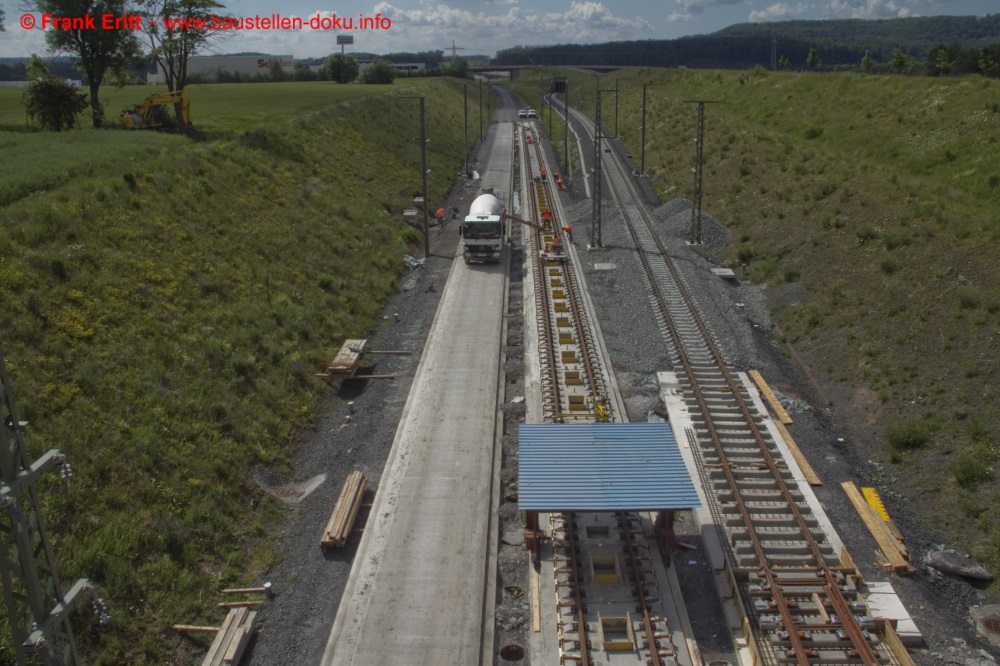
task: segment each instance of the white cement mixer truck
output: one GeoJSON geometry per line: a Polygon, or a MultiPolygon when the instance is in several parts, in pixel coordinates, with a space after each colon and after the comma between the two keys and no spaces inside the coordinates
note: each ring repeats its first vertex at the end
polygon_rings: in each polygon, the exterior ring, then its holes
{"type": "Polygon", "coordinates": [[[500,262],[505,238],[505,211],[502,202],[490,192],[481,195],[474,200],[461,228],[461,233],[463,240],[463,255],[466,263],[477,262],[500,262]]]}

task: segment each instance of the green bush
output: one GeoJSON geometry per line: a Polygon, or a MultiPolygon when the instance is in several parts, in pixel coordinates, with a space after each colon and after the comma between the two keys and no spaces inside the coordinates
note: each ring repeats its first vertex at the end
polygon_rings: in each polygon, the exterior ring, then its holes
{"type": "Polygon", "coordinates": [[[902,423],[892,425],[888,428],[886,436],[888,446],[893,450],[898,451],[908,451],[918,449],[926,445],[929,439],[929,433],[926,425],[919,423],[902,423]]]}
{"type": "Polygon", "coordinates": [[[993,471],[992,462],[989,455],[984,455],[984,452],[977,449],[969,449],[961,452],[951,465],[951,471],[959,485],[967,489],[973,489],[993,479],[993,471]]]}

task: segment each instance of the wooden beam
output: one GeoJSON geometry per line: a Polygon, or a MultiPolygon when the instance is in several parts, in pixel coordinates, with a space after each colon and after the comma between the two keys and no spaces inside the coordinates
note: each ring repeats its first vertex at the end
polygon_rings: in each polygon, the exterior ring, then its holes
{"type": "Polygon", "coordinates": [[[359,511],[366,484],[366,480],[360,471],[354,471],[347,477],[330,518],[323,532],[320,544],[324,550],[330,546],[341,547],[345,544],[352,531],[354,522],[359,511]]]}
{"type": "Polygon", "coordinates": [[[244,607],[231,610],[225,620],[203,661],[203,666],[211,666],[222,663],[222,659],[238,627],[246,617],[247,609],[244,607]]]}
{"type": "Polygon", "coordinates": [[[782,424],[789,425],[794,422],[762,376],[760,372],[756,370],[749,370],[749,374],[767,401],[778,417],[782,424]]]}
{"type": "Polygon", "coordinates": [[[884,622],[884,633],[886,641],[892,651],[898,660],[900,666],[915,666],[915,663],[909,654],[895,630],[891,621],[884,622]]]}
{"type": "Polygon", "coordinates": [[[873,512],[857,487],[853,482],[848,481],[841,484],[845,492],[878,544],[880,549],[892,568],[899,573],[909,569],[909,565],[898,549],[896,540],[891,537],[881,525],[881,521],[873,512]]]}
{"type": "Polygon", "coordinates": [[[532,628],[533,632],[541,632],[540,604],[539,600],[540,590],[539,576],[533,563],[530,567],[531,573],[532,601],[531,600],[532,616],[532,628]]]}
{"type": "Polygon", "coordinates": [[[177,631],[196,632],[216,632],[220,631],[221,627],[213,626],[202,626],[192,625],[174,624],[171,628],[177,631]]]}
{"type": "Polygon", "coordinates": [[[819,486],[823,485],[821,480],[812,468],[805,456],[798,447],[785,426],[779,421],[774,421],[775,425],[785,442],[795,461],[805,477],[808,483],[812,486],[819,486]]]}

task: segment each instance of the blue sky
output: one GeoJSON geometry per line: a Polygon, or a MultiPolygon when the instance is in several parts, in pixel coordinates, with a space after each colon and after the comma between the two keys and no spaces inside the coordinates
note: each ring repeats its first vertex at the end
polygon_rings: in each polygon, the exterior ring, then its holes
{"type": "MultiPolygon", "coordinates": [[[[227,6],[223,11],[235,17],[271,16],[298,17],[308,22],[309,17],[354,19],[353,30],[237,30],[215,44],[215,53],[258,52],[299,58],[324,56],[337,51],[336,34],[352,34],[355,42],[351,50],[379,53],[432,50],[460,47],[459,55],[486,54],[517,45],[542,45],[562,43],[594,43],[617,40],[670,39],[688,35],[709,33],[736,23],[802,19],[858,18],[869,19],[940,15],[979,15],[1000,12],[997,0],[696,0],[442,0],[242,0],[218,0],[227,6]],[[383,29],[360,29],[359,18],[379,15],[383,29]]],[[[7,13],[7,31],[0,34],[0,56],[21,56],[45,50],[43,33],[39,30],[26,30],[20,26],[19,0],[0,0],[7,13]]]]}

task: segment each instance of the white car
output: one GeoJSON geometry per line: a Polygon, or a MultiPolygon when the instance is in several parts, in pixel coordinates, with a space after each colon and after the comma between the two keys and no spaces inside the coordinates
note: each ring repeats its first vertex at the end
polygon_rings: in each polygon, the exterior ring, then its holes
{"type": "Polygon", "coordinates": [[[535,110],[531,108],[530,107],[527,111],[527,117],[530,118],[537,118],[537,114],[535,110]]]}
{"type": "Polygon", "coordinates": [[[526,109],[520,109],[518,113],[518,117],[521,118],[527,118],[528,116],[528,110],[526,109]]]}

